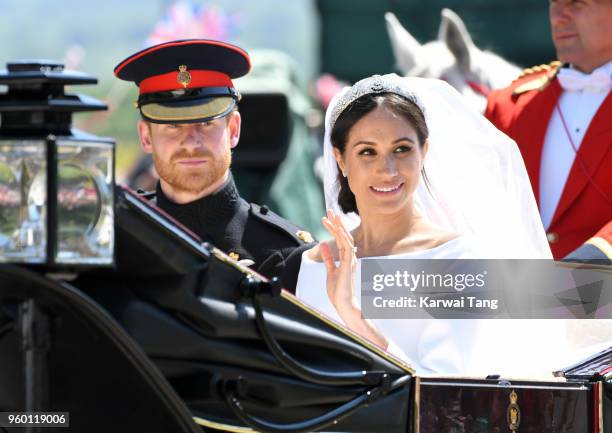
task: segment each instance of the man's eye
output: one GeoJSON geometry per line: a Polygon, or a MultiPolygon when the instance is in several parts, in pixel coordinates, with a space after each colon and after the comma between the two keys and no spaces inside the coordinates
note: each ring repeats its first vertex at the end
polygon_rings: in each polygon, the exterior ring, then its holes
{"type": "Polygon", "coordinates": [[[167,127],[167,129],[175,130],[180,128],[181,127],[177,124],[168,124],[167,127]]]}

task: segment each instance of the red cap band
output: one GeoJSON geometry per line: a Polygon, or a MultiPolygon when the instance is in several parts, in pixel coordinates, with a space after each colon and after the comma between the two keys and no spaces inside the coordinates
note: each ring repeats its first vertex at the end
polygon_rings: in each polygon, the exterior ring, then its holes
{"type": "Polygon", "coordinates": [[[224,87],[234,87],[230,77],[226,74],[218,71],[206,70],[191,70],[180,71],[178,70],[167,73],[147,78],[141,81],[139,88],[139,94],[154,93],[189,88],[224,87]]]}

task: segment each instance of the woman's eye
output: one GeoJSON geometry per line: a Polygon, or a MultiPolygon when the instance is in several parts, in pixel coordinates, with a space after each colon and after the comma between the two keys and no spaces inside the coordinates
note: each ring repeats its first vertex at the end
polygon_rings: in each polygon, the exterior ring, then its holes
{"type": "Polygon", "coordinates": [[[367,148],[362,150],[359,153],[359,155],[367,155],[367,156],[371,155],[375,155],[377,153],[372,149],[367,148]]]}
{"type": "Polygon", "coordinates": [[[397,153],[402,153],[410,151],[412,149],[408,146],[400,146],[396,148],[394,152],[397,153]]]}

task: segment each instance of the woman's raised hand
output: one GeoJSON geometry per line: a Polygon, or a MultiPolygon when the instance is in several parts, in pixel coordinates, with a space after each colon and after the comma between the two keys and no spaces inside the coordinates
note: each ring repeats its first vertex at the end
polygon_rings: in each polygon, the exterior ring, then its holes
{"type": "Polygon", "coordinates": [[[331,249],[328,244],[324,242],[320,244],[320,248],[321,256],[326,268],[327,277],[326,282],[327,292],[331,302],[338,311],[347,309],[353,305],[354,285],[355,272],[357,260],[355,254],[354,241],[352,236],[344,226],[339,216],[335,215],[332,210],[327,209],[327,216],[322,219],[323,226],[328,230],[335,240],[338,252],[339,266],[336,265],[331,249]]]}
{"type": "Polygon", "coordinates": [[[349,231],[345,228],[339,216],[328,210],[327,216],[322,219],[323,225],[331,234],[335,240],[338,252],[339,265],[336,265],[330,246],[324,242],[320,244],[321,257],[325,265],[327,274],[326,283],[328,297],[344,323],[353,331],[384,349],[388,348],[388,343],[386,339],[371,322],[362,318],[360,307],[354,301],[355,279],[355,273],[357,261],[356,250],[353,238],[349,231]]]}

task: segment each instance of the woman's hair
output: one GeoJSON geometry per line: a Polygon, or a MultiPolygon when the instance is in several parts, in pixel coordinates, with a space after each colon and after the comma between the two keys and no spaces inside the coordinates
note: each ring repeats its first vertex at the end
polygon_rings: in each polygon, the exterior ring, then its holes
{"type": "MultiPolygon", "coordinates": [[[[401,116],[413,126],[416,131],[420,147],[423,147],[429,133],[423,112],[415,103],[404,97],[395,93],[383,92],[385,93],[372,93],[361,96],[350,104],[339,116],[331,130],[331,144],[344,155],[348,135],[352,127],[363,117],[378,107],[384,107],[390,110],[395,114],[401,116]]],[[[355,197],[349,186],[348,181],[338,169],[338,180],[340,187],[338,198],[338,203],[344,213],[354,212],[358,214],[355,197]]],[[[421,173],[426,184],[428,183],[425,171],[422,168],[421,173]]]]}

